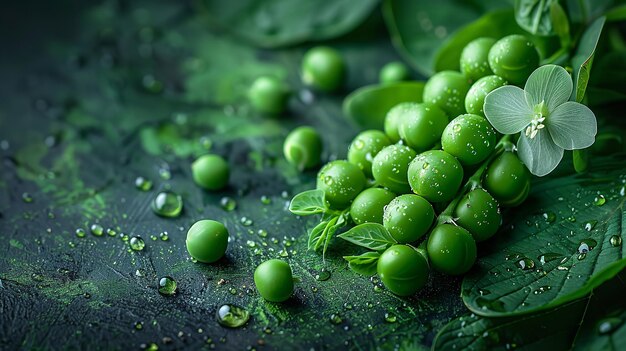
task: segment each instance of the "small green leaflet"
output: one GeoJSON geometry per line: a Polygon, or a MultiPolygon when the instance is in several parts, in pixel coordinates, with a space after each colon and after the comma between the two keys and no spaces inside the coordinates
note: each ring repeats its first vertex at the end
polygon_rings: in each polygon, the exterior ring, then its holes
{"type": "Polygon", "coordinates": [[[327,221],[322,221],[316,225],[313,229],[311,229],[309,233],[308,244],[308,250],[314,250],[322,244],[317,244],[323,242],[323,238],[322,238],[327,226],[328,226],[330,221],[326,220],[327,221]]]}
{"type": "Polygon", "coordinates": [[[323,190],[318,190],[316,189],[302,192],[294,196],[290,203],[289,210],[293,213],[297,215],[304,216],[315,214],[324,213],[328,208],[325,199],[325,194],[323,190]]]}
{"type": "Polygon", "coordinates": [[[622,155],[594,160],[594,172],[583,175],[579,174],[536,182],[533,190],[525,205],[516,211],[510,225],[493,239],[480,246],[483,254],[471,272],[465,276],[462,285],[462,298],[467,307],[478,315],[493,317],[498,316],[510,316],[542,311],[582,297],[626,267],[626,245],[622,245],[622,241],[626,241],[626,231],[623,223],[626,218],[624,204],[626,200],[624,180],[626,176],[622,155]]]}
{"type": "Polygon", "coordinates": [[[365,248],[376,251],[380,251],[384,250],[390,246],[397,243],[395,239],[391,236],[387,230],[383,225],[376,223],[365,223],[354,227],[345,233],[339,235],[339,237],[352,243],[365,248]]]}
{"type": "Polygon", "coordinates": [[[515,19],[519,26],[532,34],[543,36],[548,36],[554,34],[554,29],[550,14],[552,4],[558,2],[555,0],[515,0],[515,19]]]}
{"type": "Polygon", "coordinates": [[[581,38],[577,49],[572,59],[574,87],[570,100],[580,102],[583,100],[590,76],[590,72],[596,48],[602,32],[605,21],[605,17],[601,17],[596,20],[586,29],[581,38]]]}
{"type": "Polygon", "coordinates": [[[371,251],[355,256],[345,256],[343,257],[348,263],[350,269],[359,274],[366,276],[371,276],[376,274],[377,263],[379,258],[381,254],[375,251],[371,251]]]}

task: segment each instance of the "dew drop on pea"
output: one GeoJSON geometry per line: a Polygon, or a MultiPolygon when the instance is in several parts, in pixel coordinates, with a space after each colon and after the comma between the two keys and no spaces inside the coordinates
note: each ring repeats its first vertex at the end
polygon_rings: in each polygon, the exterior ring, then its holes
{"type": "Polygon", "coordinates": [[[166,296],[170,296],[175,294],[177,290],[177,284],[175,280],[171,277],[169,276],[165,276],[160,279],[159,278],[158,287],[158,292],[162,295],[166,296]]]}
{"type": "Polygon", "coordinates": [[[143,239],[139,236],[132,236],[134,237],[130,238],[129,243],[130,248],[135,251],[142,251],[145,247],[145,243],[143,239]]]}
{"type": "Polygon", "coordinates": [[[595,206],[603,206],[606,202],[606,197],[605,199],[604,195],[597,195],[599,196],[595,197],[594,202],[593,202],[595,206]]]}
{"type": "Polygon", "coordinates": [[[152,209],[154,213],[160,216],[165,217],[177,217],[181,214],[183,206],[183,201],[180,195],[170,191],[162,191],[157,194],[152,203],[152,209]]]}
{"type": "Polygon", "coordinates": [[[231,304],[225,304],[220,306],[217,310],[216,317],[217,322],[221,325],[225,327],[232,328],[237,328],[241,327],[247,323],[250,317],[249,312],[245,309],[241,307],[231,304]]]}
{"type": "Polygon", "coordinates": [[[98,236],[102,236],[104,229],[101,225],[97,224],[93,224],[90,226],[90,230],[93,235],[98,236]]]}
{"type": "Polygon", "coordinates": [[[140,176],[135,179],[135,187],[140,190],[143,191],[149,191],[152,187],[152,182],[149,180],[143,177],[140,176]]]}
{"type": "Polygon", "coordinates": [[[622,240],[621,236],[617,235],[612,235],[609,240],[611,245],[614,247],[618,247],[622,245],[622,240]]]}
{"type": "Polygon", "coordinates": [[[233,198],[227,197],[223,197],[220,201],[220,207],[224,210],[228,212],[230,212],[236,209],[237,205],[237,203],[233,198]]]}

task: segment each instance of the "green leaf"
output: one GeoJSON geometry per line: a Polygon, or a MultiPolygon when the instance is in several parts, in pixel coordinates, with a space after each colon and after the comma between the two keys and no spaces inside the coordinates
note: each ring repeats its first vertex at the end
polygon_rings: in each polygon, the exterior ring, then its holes
{"type": "Polygon", "coordinates": [[[317,247],[319,247],[319,242],[322,241],[323,243],[323,235],[328,224],[329,224],[330,220],[325,220],[327,221],[322,221],[316,225],[313,229],[310,230],[308,240],[308,249],[311,250],[316,250],[317,247]]]}
{"type": "Polygon", "coordinates": [[[580,102],[583,100],[590,76],[590,72],[592,63],[596,48],[602,32],[605,21],[605,17],[601,17],[596,20],[586,29],[581,38],[575,54],[572,59],[574,83],[574,90],[569,100],[580,102]]]}
{"type": "Polygon", "coordinates": [[[525,30],[534,35],[549,36],[555,34],[551,17],[551,5],[557,1],[555,0],[515,0],[515,18],[518,25],[525,30]]]}
{"type": "Polygon", "coordinates": [[[207,14],[213,22],[242,38],[262,47],[273,48],[311,41],[330,39],[346,33],[353,29],[366,19],[369,14],[375,9],[378,1],[374,0],[367,0],[355,2],[348,0],[339,0],[325,3],[322,7],[317,0],[301,0],[297,1],[285,0],[268,1],[252,0],[223,1],[217,0],[204,0],[203,4],[207,14]]]}
{"type": "MultiPolygon", "coordinates": [[[[337,231],[346,224],[346,217],[344,213],[335,217],[337,219],[331,222],[327,227],[324,234],[323,233],[324,238],[323,243],[323,257],[325,254],[332,238],[337,231]]],[[[318,248],[316,246],[316,251],[318,248]]]]}
{"type": "Polygon", "coordinates": [[[568,19],[566,14],[562,6],[557,2],[553,2],[550,8],[550,17],[553,27],[555,33],[559,38],[561,42],[561,47],[569,47],[571,41],[570,34],[570,28],[568,19]]]}
{"type": "Polygon", "coordinates": [[[372,85],[359,88],[348,95],[343,102],[343,113],[347,116],[361,127],[365,129],[383,129],[385,117],[388,111],[394,106],[403,102],[422,102],[422,98],[424,86],[424,82],[401,82],[385,85],[372,85]]]}
{"type": "Polygon", "coordinates": [[[572,155],[573,162],[574,168],[577,173],[583,173],[588,169],[589,161],[589,149],[581,149],[577,150],[573,150],[572,155]]]}
{"type": "Polygon", "coordinates": [[[622,21],[626,20],[626,3],[625,5],[621,5],[614,8],[609,11],[605,14],[607,22],[608,21],[622,21]]]}
{"type": "Polygon", "coordinates": [[[462,316],[453,320],[440,330],[433,343],[433,350],[466,350],[501,349],[532,350],[568,350],[572,349],[589,350],[604,350],[612,339],[614,345],[623,345],[626,332],[623,321],[626,304],[624,303],[623,292],[626,287],[622,279],[626,272],[621,273],[595,290],[587,297],[566,303],[550,310],[517,317],[493,318],[480,317],[474,314],[462,316]],[[601,328],[605,333],[598,333],[601,328]],[[608,324],[612,321],[618,323],[608,324]]]}
{"type": "Polygon", "coordinates": [[[613,158],[596,159],[594,172],[555,179],[548,179],[537,182],[526,204],[518,209],[510,224],[491,241],[480,248],[483,254],[471,272],[465,276],[462,286],[462,297],[464,302],[473,313],[486,316],[511,316],[545,310],[582,297],[626,267],[626,246],[613,245],[626,238],[623,222],[625,217],[623,187],[622,179],[626,175],[623,165],[623,154],[613,158]],[[589,251],[582,255],[588,246],[589,251]]]}
{"type": "Polygon", "coordinates": [[[339,237],[352,243],[365,248],[376,251],[380,251],[384,250],[390,246],[397,243],[397,242],[390,234],[384,226],[378,223],[365,223],[354,227],[345,233],[339,235],[339,237]]]}
{"type": "Polygon", "coordinates": [[[589,105],[594,107],[601,104],[605,104],[622,101],[626,100],[626,86],[624,83],[626,80],[626,52],[608,52],[596,58],[593,66],[594,74],[590,79],[587,94],[589,105]]]}
{"type": "Polygon", "coordinates": [[[381,254],[375,251],[370,251],[357,256],[344,256],[343,258],[348,261],[349,268],[355,272],[362,275],[369,276],[376,274],[376,269],[378,260],[381,254]]]}
{"type": "Polygon", "coordinates": [[[290,203],[289,207],[289,211],[297,215],[303,216],[315,214],[322,213],[328,210],[327,204],[325,200],[325,194],[323,190],[316,189],[302,192],[294,196],[290,203]]]}

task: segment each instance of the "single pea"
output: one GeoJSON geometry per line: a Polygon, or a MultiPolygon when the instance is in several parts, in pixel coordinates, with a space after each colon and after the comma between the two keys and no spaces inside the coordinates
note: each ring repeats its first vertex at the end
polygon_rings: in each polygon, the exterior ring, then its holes
{"type": "Polygon", "coordinates": [[[404,109],[405,116],[399,120],[398,128],[400,137],[406,144],[417,152],[422,152],[432,148],[440,139],[442,134],[448,123],[448,119],[445,113],[441,109],[434,105],[427,103],[408,103],[404,109]]]}
{"type": "Polygon", "coordinates": [[[411,188],[415,194],[419,195],[431,202],[443,202],[450,201],[455,195],[460,187],[463,177],[463,168],[457,159],[445,151],[437,150],[430,150],[420,154],[410,163],[408,171],[408,178],[411,188]]]}
{"type": "Polygon", "coordinates": [[[352,201],[361,191],[365,187],[366,179],[362,171],[355,165],[343,160],[337,160],[327,163],[319,172],[317,178],[317,189],[324,190],[326,199],[331,207],[335,209],[344,209],[348,207],[352,201]]]}
{"type": "Polygon", "coordinates": [[[497,41],[490,49],[488,58],[490,67],[493,73],[505,79],[511,83],[519,86],[523,85],[529,76],[539,65],[539,54],[534,44],[524,36],[515,34],[507,36],[497,41]]]}
{"type": "Polygon", "coordinates": [[[191,166],[193,179],[196,184],[201,187],[208,190],[213,190],[213,191],[222,189],[227,186],[230,174],[229,164],[220,156],[213,154],[209,154],[201,156],[193,162],[191,166]]]}
{"type": "Polygon", "coordinates": [[[321,138],[319,134],[314,128],[307,126],[303,126],[292,130],[286,138],[283,145],[283,152],[286,159],[289,163],[295,166],[301,171],[315,167],[320,163],[322,150],[323,147],[321,138]]]}
{"type": "Polygon", "coordinates": [[[383,224],[383,216],[384,208],[395,198],[395,194],[388,190],[380,188],[369,188],[362,191],[354,200],[351,206],[350,213],[352,219],[357,225],[368,222],[383,224]]]}
{"type": "Polygon", "coordinates": [[[424,198],[418,195],[410,194],[407,194],[396,197],[384,208],[383,225],[397,242],[402,244],[415,242],[427,232],[433,222],[435,215],[432,205],[424,198]]]}
{"type": "Polygon", "coordinates": [[[507,85],[507,81],[500,77],[495,75],[491,75],[480,78],[472,85],[465,98],[465,107],[468,113],[479,115],[485,117],[483,109],[485,97],[492,91],[500,87],[507,85]]]}
{"type": "Polygon", "coordinates": [[[393,192],[399,194],[410,192],[410,188],[407,178],[407,173],[408,165],[415,156],[416,152],[406,145],[395,144],[386,147],[379,152],[375,157],[372,163],[372,170],[373,176],[377,184],[387,188],[393,192]]]}
{"type": "Polygon", "coordinates": [[[467,193],[459,202],[454,212],[454,216],[457,224],[468,230],[475,240],[479,242],[489,239],[496,233],[501,223],[502,219],[498,203],[488,192],[481,188],[477,188],[467,193]]]}
{"type": "Polygon", "coordinates": [[[474,165],[479,163],[486,159],[495,149],[496,141],[496,132],[487,120],[483,117],[471,114],[464,114],[451,121],[446,127],[441,138],[442,147],[444,151],[455,157],[464,165],[474,165]]]}
{"type": "Polygon", "coordinates": [[[252,106],[258,111],[265,114],[274,115],[282,113],[285,109],[290,95],[290,90],[288,85],[284,82],[272,76],[261,76],[254,81],[248,92],[248,98],[252,106]]]}
{"type": "Polygon", "coordinates": [[[393,245],[384,251],[377,263],[377,272],[386,288],[393,293],[400,296],[408,296],[413,294],[419,290],[426,284],[429,274],[429,269],[428,264],[425,258],[413,248],[406,245],[393,245]]]}
{"type": "Polygon", "coordinates": [[[489,65],[488,58],[489,51],[496,41],[494,38],[482,37],[472,41],[465,46],[461,54],[460,63],[461,72],[473,81],[475,81],[485,76],[494,74],[493,73],[489,65]]]}
{"type": "Polygon", "coordinates": [[[348,150],[347,158],[349,162],[358,166],[367,177],[372,177],[372,161],[376,154],[385,147],[390,145],[392,143],[384,132],[377,130],[368,130],[362,132],[355,137],[348,150]]]}
{"type": "Polygon", "coordinates": [[[407,102],[403,102],[405,103],[400,103],[391,108],[385,116],[384,127],[385,134],[386,134],[392,143],[396,143],[400,141],[399,128],[401,121],[405,118],[410,117],[410,113],[411,107],[413,103],[407,102]]]}
{"type": "Polygon", "coordinates": [[[470,87],[468,78],[459,72],[451,71],[442,71],[432,76],[427,82],[424,88],[423,97],[423,101],[429,103],[436,105],[446,113],[448,117],[453,118],[466,112],[464,105],[465,97],[470,87]]]}
{"type": "Polygon", "coordinates": [[[187,250],[192,257],[200,262],[209,263],[215,262],[224,256],[228,243],[228,231],[222,223],[212,220],[200,220],[193,224],[187,232],[186,243],[187,250]]]}
{"type": "Polygon", "coordinates": [[[477,249],[475,241],[472,236],[466,229],[452,224],[442,224],[434,228],[428,239],[427,248],[428,255],[432,267],[443,273],[451,275],[459,275],[467,272],[473,265],[476,259],[477,253],[477,249]]]}
{"type": "Polygon", "coordinates": [[[484,188],[503,206],[513,207],[522,203],[529,195],[531,184],[531,174],[527,168],[513,152],[504,152],[493,160],[487,169],[483,183],[484,188]]]}
{"type": "Polygon", "coordinates": [[[281,302],[285,301],[293,294],[294,286],[292,272],[290,265],[288,263],[278,259],[271,259],[260,264],[256,269],[254,273],[254,280],[257,290],[264,299],[271,302],[281,302]]]}
{"type": "Polygon", "coordinates": [[[398,82],[405,81],[409,79],[410,73],[408,67],[403,63],[398,61],[394,61],[386,64],[382,68],[379,75],[379,80],[381,84],[386,84],[398,82]]]}
{"type": "Polygon", "coordinates": [[[323,46],[319,46],[310,49],[304,56],[302,64],[302,79],[305,84],[313,87],[321,91],[329,92],[334,91],[341,87],[344,81],[346,70],[344,60],[338,51],[332,48],[323,46]]]}

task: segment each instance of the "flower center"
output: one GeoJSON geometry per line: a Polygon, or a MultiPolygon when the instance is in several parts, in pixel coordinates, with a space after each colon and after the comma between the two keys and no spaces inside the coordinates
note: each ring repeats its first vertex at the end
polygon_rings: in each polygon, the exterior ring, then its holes
{"type": "Polygon", "coordinates": [[[534,107],[534,114],[532,119],[525,131],[525,135],[531,139],[535,137],[541,129],[545,128],[545,124],[543,123],[546,119],[548,114],[547,108],[544,101],[534,107]]]}

